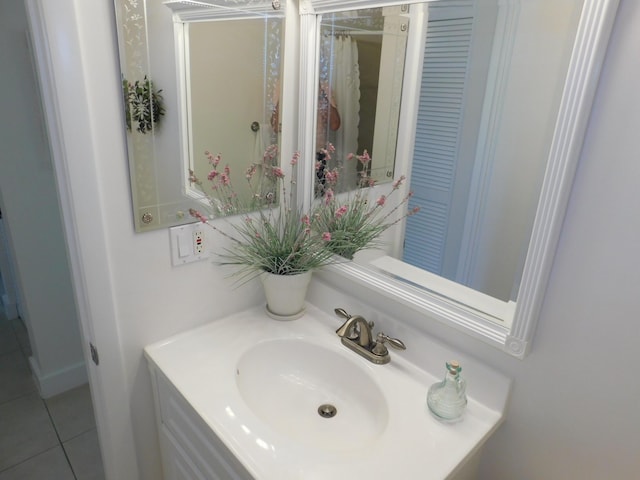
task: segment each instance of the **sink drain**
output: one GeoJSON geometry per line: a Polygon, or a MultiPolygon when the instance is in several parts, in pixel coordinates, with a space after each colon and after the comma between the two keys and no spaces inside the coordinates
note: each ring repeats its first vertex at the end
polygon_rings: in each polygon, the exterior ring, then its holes
{"type": "Polygon", "coordinates": [[[321,417],[326,418],[331,418],[335,416],[337,412],[337,411],[336,407],[330,404],[323,404],[318,407],[318,413],[321,417]]]}

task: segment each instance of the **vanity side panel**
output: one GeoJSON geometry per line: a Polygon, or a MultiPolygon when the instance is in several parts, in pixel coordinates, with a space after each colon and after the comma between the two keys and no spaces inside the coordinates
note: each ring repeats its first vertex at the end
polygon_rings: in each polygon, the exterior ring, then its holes
{"type": "MultiPolygon", "coordinates": [[[[178,443],[168,430],[163,426],[159,435],[163,454],[163,463],[165,475],[164,480],[210,480],[202,472],[198,470],[193,461],[186,452],[182,449],[178,443]]],[[[221,477],[216,477],[212,480],[216,480],[221,477]]]]}
{"type": "Polygon", "coordinates": [[[479,464],[482,452],[482,448],[480,448],[464,461],[459,466],[446,480],[476,480],[478,477],[479,464]]]}
{"type": "Polygon", "coordinates": [[[167,446],[162,434],[162,420],[160,406],[158,385],[156,373],[157,370],[149,363],[148,364],[152,386],[155,416],[156,422],[157,432],[160,444],[163,475],[163,480],[171,480],[175,477],[170,473],[172,470],[169,460],[171,456],[170,452],[166,450],[167,446]]]}
{"type": "Polygon", "coordinates": [[[183,458],[179,460],[163,460],[167,469],[172,469],[178,463],[186,461],[190,464],[190,468],[208,480],[255,480],[241,464],[165,376],[158,370],[154,368],[159,410],[160,433],[163,444],[163,455],[171,456],[178,452],[183,458]]]}

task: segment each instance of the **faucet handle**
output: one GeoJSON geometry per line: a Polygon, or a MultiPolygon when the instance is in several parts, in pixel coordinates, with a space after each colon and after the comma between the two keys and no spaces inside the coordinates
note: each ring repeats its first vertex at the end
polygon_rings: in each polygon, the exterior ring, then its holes
{"type": "Polygon", "coordinates": [[[396,349],[401,350],[406,350],[406,346],[401,340],[391,337],[381,332],[377,334],[376,343],[373,348],[372,352],[377,355],[385,355],[389,352],[385,345],[387,341],[389,345],[396,349]]]}
{"type": "Polygon", "coordinates": [[[358,315],[349,316],[347,320],[336,330],[338,336],[346,338],[350,340],[354,340],[358,339],[360,335],[360,331],[359,326],[356,320],[360,320],[366,321],[364,318],[358,315]]]}
{"type": "Polygon", "coordinates": [[[336,315],[345,319],[346,319],[342,326],[337,329],[336,332],[340,337],[345,337],[351,340],[356,340],[360,335],[360,330],[359,325],[356,321],[348,322],[353,318],[354,320],[359,319],[363,320],[368,324],[370,329],[373,329],[374,325],[374,321],[366,321],[363,316],[357,315],[351,315],[342,308],[335,308],[334,311],[336,315]]]}
{"type": "Polygon", "coordinates": [[[342,308],[335,308],[334,311],[336,315],[345,319],[345,322],[335,331],[339,336],[348,338],[352,340],[358,337],[358,333],[355,328],[355,324],[348,321],[353,317],[342,308]]]}

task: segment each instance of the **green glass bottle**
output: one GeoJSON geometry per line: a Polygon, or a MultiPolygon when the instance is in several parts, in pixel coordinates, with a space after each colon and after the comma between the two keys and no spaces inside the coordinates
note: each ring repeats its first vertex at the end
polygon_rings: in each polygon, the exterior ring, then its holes
{"type": "Polygon", "coordinates": [[[467,403],[466,390],[466,381],[459,375],[462,369],[457,361],[451,361],[446,363],[447,371],[444,380],[433,384],[429,389],[427,396],[427,405],[432,414],[437,418],[443,421],[450,422],[459,420],[464,412],[467,403]]]}

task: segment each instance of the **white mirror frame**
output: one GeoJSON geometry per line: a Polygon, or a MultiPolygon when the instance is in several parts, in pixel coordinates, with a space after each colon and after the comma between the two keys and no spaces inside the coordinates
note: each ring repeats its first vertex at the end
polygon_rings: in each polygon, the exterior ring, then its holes
{"type": "MultiPolygon", "coordinates": [[[[352,262],[343,262],[318,273],[336,287],[347,290],[354,283],[367,288],[377,295],[387,298],[410,308],[426,318],[434,319],[482,340],[518,358],[523,358],[529,350],[553,261],[602,65],[619,0],[585,0],[570,61],[533,228],[516,303],[504,303],[501,315],[489,314],[487,309],[473,300],[477,293],[463,286],[445,296],[439,293],[438,285],[426,290],[382,274],[375,270],[352,262]]],[[[319,20],[322,13],[402,4],[408,2],[388,1],[301,0],[299,9],[300,17],[300,91],[298,144],[304,158],[314,158],[315,109],[317,77],[319,20]]],[[[308,209],[313,199],[313,167],[309,161],[298,172],[298,197],[303,208],[308,209]]],[[[396,158],[407,155],[406,142],[400,141],[396,158]]],[[[415,96],[415,89],[407,88],[403,95],[415,96]]],[[[418,75],[417,71],[407,69],[405,75],[418,75]]]]}

